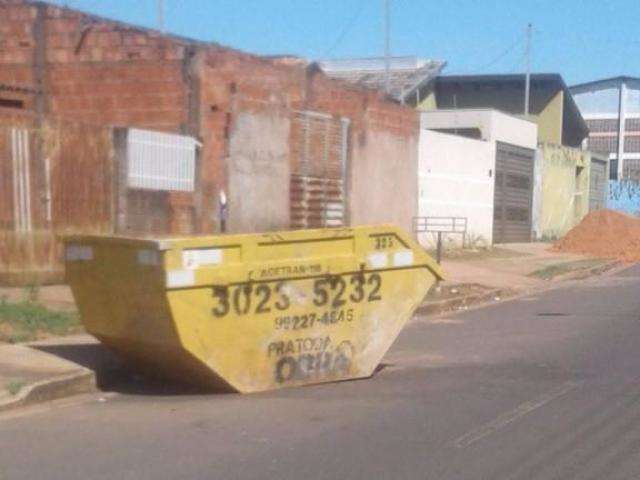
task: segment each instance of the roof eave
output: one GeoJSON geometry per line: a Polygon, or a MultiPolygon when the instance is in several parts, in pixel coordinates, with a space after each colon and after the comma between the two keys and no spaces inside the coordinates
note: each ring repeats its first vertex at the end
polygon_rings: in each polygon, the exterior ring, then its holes
{"type": "Polygon", "coordinates": [[[400,97],[399,100],[404,103],[409,95],[413,94],[417,90],[418,90],[438,77],[447,64],[447,61],[441,61],[439,65],[432,71],[426,74],[418,81],[414,85],[400,93],[400,97]]]}
{"type": "Polygon", "coordinates": [[[580,88],[602,84],[610,82],[621,81],[621,82],[626,81],[636,81],[640,82],[640,77],[627,76],[621,75],[623,76],[617,76],[605,78],[573,85],[569,88],[571,89],[580,88]]]}

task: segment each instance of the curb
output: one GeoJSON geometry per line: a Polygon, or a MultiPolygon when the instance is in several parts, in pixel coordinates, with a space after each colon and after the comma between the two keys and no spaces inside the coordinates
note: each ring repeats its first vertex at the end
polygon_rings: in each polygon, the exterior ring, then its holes
{"type": "Polygon", "coordinates": [[[55,377],[30,384],[21,389],[15,396],[6,400],[0,401],[0,413],[16,408],[66,397],[79,394],[90,393],[96,391],[96,377],[94,372],[89,370],[85,370],[79,372],[55,377]]]}
{"type": "Polygon", "coordinates": [[[635,264],[627,264],[616,261],[611,262],[586,269],[574,271],[550,280],[547,284],[536,288],[531,288],[519,290],[500,288],[489,290],[485,292],[438,301],[432,302],[424,302],[416,308],[414,315],[437,315],[459,310],[463,307],[481,307],[499,297],[500,301],[507,300],[511,300],[520,297],[538,293],[560,287],[566,282],[584,279],[600,275],[605,276],[614,275],[633,266],[635,264]]]}
{"type": "Polygon", "coordinates": [[[586,269],[576,270],[557,277],[551,280],[551,282],[559,282],[571,280],[578,280],[588,278],[593,276],[609,274],[614,274],[631,266],[618,261],[612,261],[586,269]]]}
{"type": "Polygon", "coordinates": [[[509,297],[517,292],[501,288],[489,290],[485,292],[473,294],[465,296],[455,297],[450,299],[432,302],[424,302],[415,310],[414,315],[435,315],[460,309],[462,307],[466,307],[491,301],[498,297],[501,299],[509,297]]]}

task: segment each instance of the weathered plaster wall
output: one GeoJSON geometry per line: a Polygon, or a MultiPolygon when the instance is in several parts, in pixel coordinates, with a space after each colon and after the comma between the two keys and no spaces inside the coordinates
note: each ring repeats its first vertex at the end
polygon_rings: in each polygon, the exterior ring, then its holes
{"type": "Polygon", "coordinates": [[[542,142],[539,148],[542,156],[542,171],[541,206],[539,230],[542,238],[557,238],[563,235],[580,221],[588,212],[589,176],[589,152],[542,142]]]}
{"type": "Polygon", "coordinates": [[[410,233],[412,229],[413,217],[417,215],[418,183],[417,177],[418,167],[418,141],[417,136],[403,137],[378,129],[369,128],[364,135],[354,138],[353,156],[351,164],[350,185],[351,196],[350,201],[351,225],[363,224],[390,223],[399,226],[410,233]]]}
{"type": "Polygon", "coordinates": [[[231,136],[229,156],[227,160],[228,178],[228,226],[230,232],[270,231],[288,229],[289,225],[289,134],[290,122],[288,117],[275,112],[262,114],[245,112],[237,116],[231,136]]]}
{"type": "MultiPolygon", "coordinates": [[[[495,142],[476,140],[422,129],[420,134],[419,153],[419,216],[467,217],[467,240],[479,246],[492,245],[493,234],[494,181],[495,161],[495,142]]],[[[433,246],[435,242],[435,234],[420,234],[419,239],[424,246],[433,246]]],[[[462,235],[450,235],[446,237],[447,243],[458,245],[462,242],[462,235]]]]}
{"type": "Polygon", "coordinates": [[[543,195],[543,182],[542,184],[544,165],[544,157],[542,149],[536,149],[534,159],[534,173],[532,197],[532,235],[534,240],[539,240],[543,237],[542,228],[542,217],[543,195]]]}

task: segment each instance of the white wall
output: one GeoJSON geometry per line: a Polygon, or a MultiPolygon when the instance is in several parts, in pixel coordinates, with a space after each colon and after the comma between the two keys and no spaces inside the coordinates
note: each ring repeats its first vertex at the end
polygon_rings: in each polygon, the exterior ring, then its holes
{"type": "MultiPolygon", "coordinates": [[[[468,240],[488,245],[492,244],[495,158],[495,143],[481,140],[477,140],[421,129],[419,145],[419,216],[443,216],[468,217],[468,240]]],[[[434,246],[435,234],[419,234],[419,240],[425,246],[434,246]]],[[[461,243],[461,235],[452,235],[447,238],[447,242],[461,243]]]]}
{"type": "MultiPolygon", "coordinates": [[[[419,149],[419,216],[459,216],[468,218],[468,239],[473,243],[490,245],[493,241],[493,214],[496,141],[536,150],[538,133],[536,123],[491,109],[460,109],[422,112],[421,117],[421,131],[419,149]],[[457,129],[478,128],[481,132],[481,140],[470,139],[455,135],[435,132],[431,129],[457,129]]],[[[420,235],[420,241],[426,246],[431,246],[435,240],[435,235],[420,235]]],[[[460,243],[460,235],[449,236],[448,241],[460,243]]]]}
{"type": "Polygon", "coordinates": [[[491,111],[491,127],[488,140],[494,141],[498,141],[534,150],[538,147],[538,128],[536,123],[531,121],[526,120],[494,110],[491,111]]]}
{"type": "Polygon", "coordinates": [[[440,110],[424,112],[421,115],[421,129],[458,129],[476,128],[480,130],[482,140],[503,142],[535,150],[537,146],[537,126],[535,122],[530,121],[492,109],[461,109],[457,110],[440,110]]]}
{"type": "Polygon", "coordinates": [[[492,110],[484,109],[464,109],[460,110],[439,110],[429,111],[421,113],[421,128],[426,129],[458,129],[476,128],[481,131],[481,138],[484,140],[489,140],[491,128],[491,114],[492,110]]]}

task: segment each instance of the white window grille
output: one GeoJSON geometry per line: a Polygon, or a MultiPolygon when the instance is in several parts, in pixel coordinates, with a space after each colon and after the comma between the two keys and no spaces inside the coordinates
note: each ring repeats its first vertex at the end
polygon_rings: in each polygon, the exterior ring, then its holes
{"type": "Polygon", "coordinates": [[[166,133],[135,129],[129,129],[127,139],[127,184],[129,188],[160,190],[194,191],[197,150],[200,144],[192,137],[166,133]]]}

